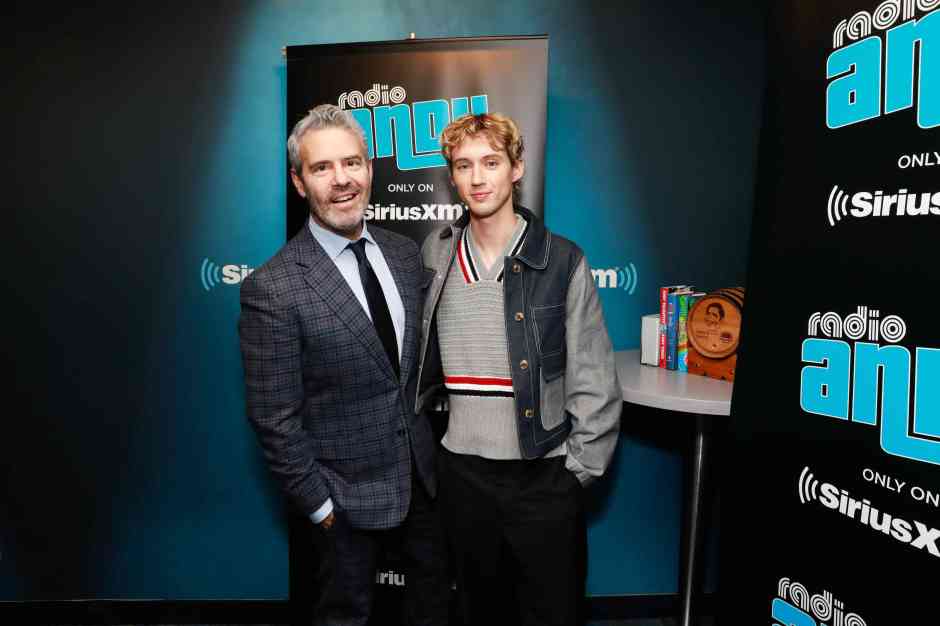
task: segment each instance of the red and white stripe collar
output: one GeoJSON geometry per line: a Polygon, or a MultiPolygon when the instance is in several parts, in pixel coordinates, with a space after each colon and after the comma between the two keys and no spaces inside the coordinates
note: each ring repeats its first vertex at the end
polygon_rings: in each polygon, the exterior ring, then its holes
{"type": "MultiPolygon", "coordinates": [[[[481,280],[477,262],[474,258],[470,241],[470,225],[463,230],[460,242],[458,242],[457,257],[461,272],[467,284],[477,283],[481,280]]],[[[509,244],[506,256],[513,257],[518,254],[524,243],[526,235],[529,229],[529,222],[522,217],[523,226],[509,244]]],[[[502,282],[505,268],[501,268],[495,279],[496,282],[502,282]]]]}

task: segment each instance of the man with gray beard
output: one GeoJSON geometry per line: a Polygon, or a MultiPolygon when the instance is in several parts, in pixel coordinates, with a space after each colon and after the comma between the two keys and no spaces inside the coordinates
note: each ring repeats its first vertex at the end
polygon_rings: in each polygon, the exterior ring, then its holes
{"type": "Polygon", "coordinates": [[[309,202],[310,221],[272,258],[243,282],[239,328],[245,376],[247,413],[274,476],[302,518],[317,558],[314,624],[335,626],[366,624],[370,616],[377,559],[386,545],[401,549],[405,568],[405,618],[408,625],[436,625],[447,623],[448,589],[443,542],[435,501],[434,444],[426,417],[414,414],[421,294],[422,265],[417,245],[408,238],[365,224],[364,215],[371,193],[372,167],[361,128],[347,111],[326,104],[315,107],[295,125],[288,141],[292,180],[297,192],[309,202]]]}

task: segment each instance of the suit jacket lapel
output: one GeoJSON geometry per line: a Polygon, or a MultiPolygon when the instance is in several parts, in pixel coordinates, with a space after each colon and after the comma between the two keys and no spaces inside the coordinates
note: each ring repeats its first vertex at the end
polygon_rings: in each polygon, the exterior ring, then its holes
{"type": "Polygon", "coordinates": [[[403,303],[405,314],[405,326],[402,345],[401,364],[401,375],[400,380],[403,384],[408,380],[410,371],[413,366],[415,354],[414,348],[417,336],[418,296],[416,285],[416,278],[408,274],[409,269],[405,264],[401,253],[403,249],[394,245],[382,230],[370,227],[370,231],[378,244],[388,265],[403,303]]]}
{"type": "Polygon", "coordinates": [[[394,378],[394,373],[373,325],[346,281],[336,266],[310,232],[305,226],[303,230],[306,234],[300,247],[300,256],[298,263],[308,268],[304,276],[305,280],[318,296],[350,330],[351,334],[361,342],[388,376],[394,378]]]}

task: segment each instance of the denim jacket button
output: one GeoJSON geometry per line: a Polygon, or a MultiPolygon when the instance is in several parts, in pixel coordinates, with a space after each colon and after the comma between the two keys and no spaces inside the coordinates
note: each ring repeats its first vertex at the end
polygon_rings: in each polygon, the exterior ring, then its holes
{"type": "Polygon", "coordinates": [[[532,418],[534,415],[534,411],[531,409],[525,409],[524,412],[524,417],[528,418],[532,418]]]}
{"type": "Polygon", "coordinates": [[[520,311],[521,312],[516,312],[514,317],[516,321],[522,321],[524,318],[524,313],[520,311]]]}
{"type": "Polygon", "coordinates": [[[512,271],[515,273],[519,273],[521,271],[521,267],[520,264],[516,263],[514,263],[512,267],[512,271]]]}
{"type": "Polygon", "coordinates": [[[526,360],[521,360],[519,364],[520,369],[524,371],[528,369],[529,365],[528,361],[526,360]]]}

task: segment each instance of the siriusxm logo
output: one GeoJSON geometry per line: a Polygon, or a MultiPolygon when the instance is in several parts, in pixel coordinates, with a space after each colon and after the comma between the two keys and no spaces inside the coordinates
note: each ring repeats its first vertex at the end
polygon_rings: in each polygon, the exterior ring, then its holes
{"type": "Polygon", "coordinates": [[[631,262],[622,267],[618,266],[611,268],[604,268],[592,269],[591,271],[596,287],[600,289],[620,289],[627,291],[628,295],[633,295],[637,285],[638,279],[638,275],[634,264],[631,262]]]}
{"type": "Polygon", "coordinates": [[[855,218],[882,217],[924,216],[929,215],[940,216],[940,192],[910,192],[906,189],[901,189],[895,194],[885,194],[880,190],[873,192],[858,192],[851,195],[834,186],[831,190],[827,204],[827,215],[831,228],[844,218],[850,216],[855,218]]]}
{"type": "Polygon", "coordinates": [[[463,204],[425,204],[410,206],[401,206],[394,203],[388,205],[370,204],[365,211],[365,220],[414,221],[434,220],[439,221],[453,221],[459,218],[465,209],[463,204]]]}
{"type": "Polygon", "coordinates": [[[238,285],[255,270],[245,265],[228,264],[221,267],[207,258],[204,258],[200,268],[200,279],[203,287],[206,291],[210,291],[219,284],[238,285]]]}
{"type": "Polygon", "coordinates": [[[879,311],[858,306],[857,312],[842,317],[833,312],[811,314],[808,323],[809,337],[802,343],[802,367],[800,379],[800,406],[803,412],[880,428],[880,446],[887,454],[940,466],[940,387],[934,382],[940,380],[940,348],[915,347],[914,356],[907,347],[899,345],[881,345],[876,341],[899,342],[908,332],[903,318],[892,315],[879,319],[879,311]],[[827,339],[814,337],[818,334],[837,338],[827,339]],[[851,343],[840,339],[843,335],[855,341],[851,343]],[[875,337],[869,341],[857,340],[875,337]]]}
{"type": "Polygon", "coordinates": [[[916,117],[919,128],[929,129],[940,125],[940,11],[935,10],[940,0],[915,0],[919,11],[931,11],[918,20],[914,18],[914,0],[888,0],[880,4],[872,14],[862,11],[839,23],[833,34],[833,47],[837,48],[827,59],[826,78],[831,81],[826,90],[826,123],[828,128],[836,129],[914,107],[916,94],[916,117]],[[872,35],[872,26],[882,30],[888,29],[884,35],[872,35]],[[846,37],[856,42],[841,48],[846,37]],[[907,21],[891,28],[900,17],[907,21]]]}
{"type": "Polygon", "coordinates": [[[375,583],[378,585],[384,585],[397,586],[401,587],[405,586],[405,575],[394,571],[395,570],[387,570],[389,571],[376,572],[375,579],[375,583]]]}
{"type": "Polygon", "coordinates": [[[830,483],[821,483],[814,476],[809,467],[804,467],[799,477],[797,486],[800,502],[805,505],[817,502],[826,508],[837,512],[855,521],[863,526],[867,526],[915,549],[924,550],[936,557],[940,557],[940,548],[937,543],[940,538],[940,529],[932,528],[917,520],[910,521],[894,516],[875,507],[869,499],[856,500],[849,492],[830,483]]]}
{"type": "Polygon", "coordinates": [[[772,617],[775,621],[771,626],[867,626],[865,620],[855,613],[846,613],[844,603],[827,590],[811,596],[805,586],[788,578],[781,578],[778,584],[777,596],[772,603],[772,617]]]}
{"type": "Polygon", "coordinates": [[[406,91],[402,86],[390,87],[376,82],[372,88],[363,93],[356,91],[343,92],[338,99],[338,107],[350,108],[350,112],[364,130],[369,158],[381,159],[394,156],[398,169],[402,171],[444,167],[446,163],[440,151],[440,134],[449,122],[468,113],[478,114],[488,112],[488,96],[484,94],[450,99],[438,99],[405,103],[406,91]]]}

